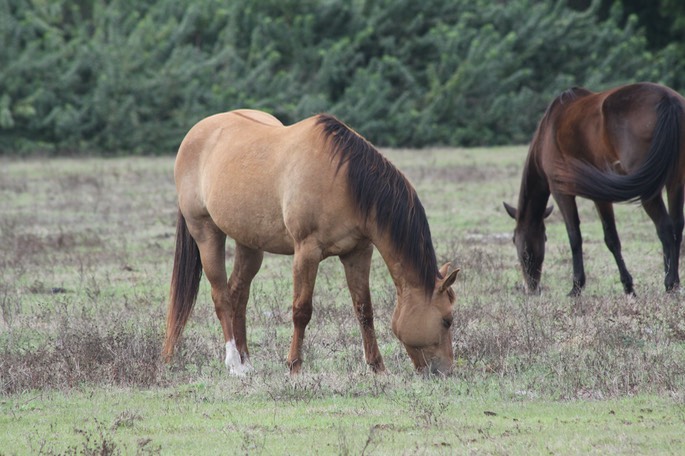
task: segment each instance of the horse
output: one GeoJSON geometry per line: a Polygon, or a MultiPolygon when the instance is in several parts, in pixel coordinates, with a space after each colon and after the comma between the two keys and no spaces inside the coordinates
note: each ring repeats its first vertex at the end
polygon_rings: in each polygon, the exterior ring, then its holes
{"type": "Polygon", "coordinates": [[[633,279],[624,262],[612,205],[616,202],[639,202],[653,222],[662,245],[665,274],[664,285],[668,292],[679,288],[679,257],[684,223],[683,219],[684,147],[682,138],[685,101],[681,95],[669,88],[658,84],[642,82],[595,93],[583,88],[574,87],[562,93],[551,102],[539,123],[530,145],[523,171],[517,209],[504,202],[505,211],[516,221],[513,240],[516,247],[526,290],[532,293],[538,293],[545,250],[545,220],[554,207],[546,205],[551,194],[556,202],[565,222],[573,259],[573,284],[568,296],[580,296],[586,280],[583,262],[581,230],[576,201],[577,196],[592,200],[601,219],[605,243],[615,260],[626,295],[635,295],[633,279]],[[664,187],[668,198],[668,211],[662,198],[664,187]]]}
{"type": "Polygon", "coordinates": [[[449,262],[439,269],[425,210],[409,180],[368,141],[332,115],[320,114],[286,126],[269,113],[245,109],[216,114],[200,121],[190,129],[179,147],[173,173],[178,195],[176,243],[163,355],[169,362],[197,298],[199,284],[203,270],[211,286],[211,297],[224,334],[226,353],[225,363],[231,374],[243,375],[252,370],[246,338],[246,309],[251,283],[262,263],[264,252],[293,256],[293,332],[287,363],[291,374],[300,373],[303,358],[302,347],[306,329],[313,312],[312,299],[319,262],[328,257],[339,256],[362,336],[365,361],[372,371],[380,374],[386,370],[377,344],[369,285],[369,276],[374,245],[383,258],[396,289],[396,303],[392,318],[392,331],[404,346],[417,371],[437,374],[450,372],[453,361],[451,333],[455,295],[452,286],[460,269],[450,270],[449,262]],[[225,243],[228,236],[235,241],[234,265],[228,281],[225,263],[225,243]]]}

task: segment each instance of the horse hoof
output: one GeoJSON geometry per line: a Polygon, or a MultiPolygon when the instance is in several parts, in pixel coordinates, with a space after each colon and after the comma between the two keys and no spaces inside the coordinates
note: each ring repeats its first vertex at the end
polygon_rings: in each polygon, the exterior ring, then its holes
{"type": "Polygon", "coordinates": [[[225,364],[231,375],[242,377],[254,370],[246,354],[244,357],[244,361],[243,361],[234,341],[230,341],[226,343],[226,353],[225,364]]]}
{"type": "Polygon", "coordinates": [[[298,359],[292,362],[288,361],[287,364],[289,368],[289,372],[291,376],[296,376],[300,373],[302,364],[301,360],[298,359]]]}
{"type": "Polygon", "coordinates": [[[229,375],[239,377],[244,377],[248,374],[252,372],[254,369],[248,359],[245,363],[240,363],[235,365],[231,365],[227,364],[227,368],[229,369],[229,375]]]}
{"type": "Polygon", "coordinates": [[[577,287],[575,287],[566,295],[569,297],[571,297],[576,298],[581,296],[581,289],[577,287]]]}
{"type": "Polygon", "coordinates": [[[378,361],[372,362],[367,363],[367,365],[371,370],[374,374],[385,374],[386,370],[384,364],[382,360],[378,361]]]}
{"type": "Polygon", "coordinates": [[[229,374],[233,376],[240,377],[244,377],[248,374],[252,372],[254,369],[250,363],[249,362],[237,367],[231,367],[229,371],[229,374]]]}

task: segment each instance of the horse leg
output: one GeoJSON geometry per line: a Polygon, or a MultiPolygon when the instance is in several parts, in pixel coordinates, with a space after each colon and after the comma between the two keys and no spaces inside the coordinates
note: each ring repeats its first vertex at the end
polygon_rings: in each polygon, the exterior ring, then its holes
{"type": "Polygon", "coordinates": [[[676,246],[676,236],[674,222],[668,214],[661,196],[658,196],[648,201],[642,201],[643,208],[652,220],[656,228],[657,233],[663,248],[665,278],[664,283],[667,291],[671,291],[677,286],[678,278],[678,264],[677,262],[679,254],[675,252],[676,246]]]}
{"type": "Polygon", "coordinates": [[[674,226],[674,233],[675,243],[673,253],[674,253],[674,257],[672,261],[675,280],[674,283],[674,289],[679,287],[679,260],[681,243],[682,243],[683,230],[685,226],[685,218],[683,212],[683,205],[685,201],[685,191],[682,184],[677,184],[676,186],[668,189],[669,214],[674,226]]]}
{"type": "Polygon", "coordinates": [[[602,223],[604,234],[604,240],[607,247],[613,255],[619,270],[620,275],[620,279],[623,285],[624,291],[627,295],[635,295],[632,276],[627,269],[621,251],[621,243],[616,229],[615,218],[612,204],[607,202],[601,202],[595,201],[595,205],[600,216],[602,223]]]}
{"type": "Polygon", "coordinates": [[[222,328],[227,351],[226,356],[226,364],[232,374],[244,375],[244,369],[236,369],[228,360],[235,358],[236,347],[232,324],[233,316],[233,310],[230,305],[229,291],[225,266],[225,247],[226,235],[210,221],[203,219],[188,224],[189,229],[198,246],[203,270],[211,286],[211,296],[215,307],[215,311],[222,328]]]}
{"type": "Polygon", "coordinates": [[[263,259],[263,251],[249,248],[241,244],[236,243],[234,266],[228,282],[227,301],[232,308],[229,312],[232,316],[231,323],[234,340],[226,339],[226,364],[232,373],[241,374],[252,369],[249,358],[246,335],[246,308],[249,296],[250,287],[252,280],[259,270],[263,259]]]}
{"type": "Polygon", "coordinates": [[[293,266],[293,285],[294,289],[293,310],[293,335],[287,361],[291,374],[296,374],[300,372],[302,361],[302,347],[305,333],[305,329],[311,318],[313,292],[319,263],[322,258],[322,253],[316,242],[309,242],[299,242],[295,247],[293,266]]]}
{"type": "Polygon", "coordinates": [[[584,287],[586,279],[584,269],[582,247],[582,238],[580,228],[580,221],[574,196],[561,194],[555,194],[554,197],[558,205],[563,217],[569,239],[572,254],[573,266],[573,286],[568,296],[575,297],[580,296],[582,288],[584,287]]]}
{"type": "Polygon", "coordinates": [[[345,270],[346,278],[355,311],[361,330],[366,363],[370,366],[374,373],[385,372],[385,367],[377,343],[374,326],[373,315],[369,286],[369,278],[373,246],[369,245],[340,257],[345,270]]]}

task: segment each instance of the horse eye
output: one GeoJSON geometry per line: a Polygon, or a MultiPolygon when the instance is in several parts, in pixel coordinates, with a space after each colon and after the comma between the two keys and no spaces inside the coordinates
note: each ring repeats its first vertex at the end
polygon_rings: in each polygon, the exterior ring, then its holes
{"type": "Polygon", "coordinates": [[[449,329],[451,326],[453,322],[453,319],[451,318],[443,318],[442,321],[443,326],[447,329],[449,329]]]}

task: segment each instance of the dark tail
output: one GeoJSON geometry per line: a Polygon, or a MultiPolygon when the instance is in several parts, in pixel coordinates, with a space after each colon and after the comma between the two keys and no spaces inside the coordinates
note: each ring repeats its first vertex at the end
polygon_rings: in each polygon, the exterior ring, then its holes
{"type": "Polygon", "coordinates": [[[659,103],[657,107],[657,118],[652,141],[646,160],[635,172],[627,175],[622,175],[612,172],[604,172],[585,162],[574,162],[570,164],[569,174],[574,176],[569,183],[562,183],[562,188],[566,188],[573,194],[594,200],[613,202],[647,200],[651,199],[659,195],[671,176],[678,172],[681,138],[681,120],[683,109],[678,99],[671,96],[665,96],[659,103]]]}
{"type": "Polygon", "coordinates": [[[199,250],[195,241],[189,233],[185,219],[179,210],[177,222],[176,237],[176,246],[171,284],[170,298],[168,310],[166,336],[162,354],[167,363],[171,359],[176,344],[186,324],[195,303],[199,288],[202,271],[199,250]]]}

